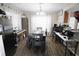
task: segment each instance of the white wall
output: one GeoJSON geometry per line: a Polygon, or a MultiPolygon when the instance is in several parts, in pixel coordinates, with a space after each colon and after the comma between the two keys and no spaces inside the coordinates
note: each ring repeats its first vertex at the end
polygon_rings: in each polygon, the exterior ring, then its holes
{"type": "Polygon", "coordinates": [[[58,15],[58,23],[56,24],[60,25],[63,25],[64,23],[64,11],[62,10],[60,11],[59,11],[57,15],[58,15]]]}
{"type": "Polygon", "coordinates": [[[53,13],[52,15],[51,13],[51,27],[55,26],[53,25],[56,24],[57,24],[58,18],[58,17],[57,13],[53,13]]]}

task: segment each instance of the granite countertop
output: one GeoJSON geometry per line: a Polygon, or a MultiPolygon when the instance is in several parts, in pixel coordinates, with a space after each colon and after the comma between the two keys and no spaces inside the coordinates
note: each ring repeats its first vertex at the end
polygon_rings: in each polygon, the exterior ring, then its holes
{"type": "Polygon", "coordinates": [[[13,33],[13,30],[6,30],[1,32],[0,33],[1,35],[10,34],[8,33],[13,33]]]}
{"type": "Polygon", "coordinates": [[[57,32],[55,32],[57,35],[65,41],[74,41],[79,42],[79,39],[77,39],[74,37],[73,37],[69,39],[68,38],[68,37],[57,32]]]}
{"type": "Polygon", "coordinates": [[[17,30],[16,32],[18,35],[26,31],[27,30],[17,30]]]}
{"type": "Polygon", "coordinates": [[[6,30],[1,32],[0,31],[0,35],[4,35],[12,33],[17,33],[18,34],[26,30],[6,30]]]}

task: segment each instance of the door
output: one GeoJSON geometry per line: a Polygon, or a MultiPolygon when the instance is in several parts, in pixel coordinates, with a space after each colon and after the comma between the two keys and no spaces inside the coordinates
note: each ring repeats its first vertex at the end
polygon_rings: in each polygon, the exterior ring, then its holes
{"type": "Polygon", "coordinates": [[[26,18],[22,18],[22,29],[25,29],[28,34],[28,18],[24,17],[26,18]]]}

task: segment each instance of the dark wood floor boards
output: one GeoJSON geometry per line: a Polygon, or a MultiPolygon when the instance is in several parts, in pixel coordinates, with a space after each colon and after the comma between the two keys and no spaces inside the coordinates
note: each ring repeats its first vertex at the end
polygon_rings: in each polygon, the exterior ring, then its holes
{"type": "Polygon", "coordinates": [[[59,43],[54,41],[56,40],[52,39],[52,37],[48,36],[46,39],[46,50],[45,54],[41,54],[41,52],[38,52],[38,54],[33,51],[32,49],[28,49],[26,43],[26,39],[23,40],[19,42],[19,45],[14,56],[63,56],[64,54],[64,47],[59,43]]]}

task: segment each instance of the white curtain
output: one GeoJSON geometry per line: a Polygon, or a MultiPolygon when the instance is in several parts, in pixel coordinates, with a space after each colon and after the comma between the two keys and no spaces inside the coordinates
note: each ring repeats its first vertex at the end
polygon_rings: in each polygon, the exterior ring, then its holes
{"type": "Polygon", "coordinates": [[[41,16],[43,15],[35,15],[31,17],[31,32],[34,32],[37,28],[38,27],[42,27],[42,30],[45,31],[47,29],[48,32],[52,31],[50,30],[51,28],[51,16],[45,15],[41,16]]]}
{"type": "Polygon", "coordinates": [[[75,17],[70,17],[68,23],[72,30],[73,29],[78,29],[76,28],[77,26],[77,19],[76,21],[75,17]]]}

